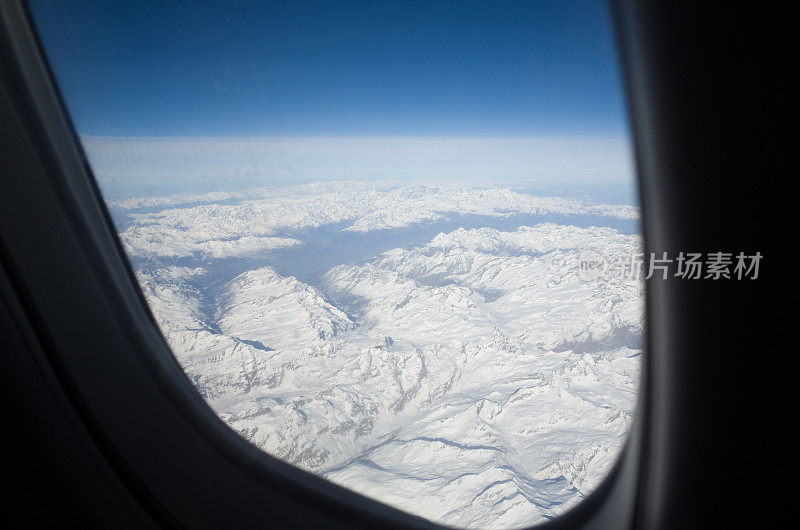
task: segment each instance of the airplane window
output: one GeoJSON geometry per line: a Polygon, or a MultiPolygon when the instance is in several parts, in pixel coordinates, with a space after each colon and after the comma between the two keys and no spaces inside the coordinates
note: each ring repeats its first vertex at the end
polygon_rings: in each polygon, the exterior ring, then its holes
{"type": "Polygon", "coordinates": [[[624,103],[607,6],[600,1],[490,2],[125,2],[34,0],[28,3],[51,67],[136,277],[169,346],[198,392],[232,429],[267,453],[369,497],[444,525],[473,528],[515,528],[553,519],[584,499],[613,467],[631,426],[638,390],[644,320],[642,235],[624,103]]]}

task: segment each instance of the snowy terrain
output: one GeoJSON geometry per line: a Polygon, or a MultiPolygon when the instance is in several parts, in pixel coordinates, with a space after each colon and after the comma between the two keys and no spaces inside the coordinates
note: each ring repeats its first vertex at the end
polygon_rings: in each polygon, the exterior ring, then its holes
{"type": "Polygon", "coordinates": [[[442,186],[393,187],[351,183],[327,183],[241,192],[144,198],[109,203],[148,301],[173,351],[200,393],[231,427],[266,452],[391,505],[450,526],[488,528],[518,527],[555,517],[589,493],[614,463],[630,426],[637,393],[643,321],[642,284],[616,275],[583,282],[577,275],[580,250],[594,249],[618,264],[641,250],[637,207],[622,205],[592,205],[572,199],[538,197],[508,190],[442,186]]]}

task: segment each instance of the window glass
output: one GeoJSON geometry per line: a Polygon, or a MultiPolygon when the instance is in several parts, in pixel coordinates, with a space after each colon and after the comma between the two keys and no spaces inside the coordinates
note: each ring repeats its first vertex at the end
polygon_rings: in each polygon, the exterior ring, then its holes
{"type": "Polygon", "coordinates": [[[437,522],[458,527],[520,527],[554,518],[589,494],[615,463],[632,422],[638,387],[644,321],[642,279],[637,263],[642,241],[624,104],[607,8],[602,2],[440,2],[123,2],[35,0],[29,3],[48,59],[142,289],[165,338],[196,390],[230,427],[265,452],[377,500],[437,522]]]}

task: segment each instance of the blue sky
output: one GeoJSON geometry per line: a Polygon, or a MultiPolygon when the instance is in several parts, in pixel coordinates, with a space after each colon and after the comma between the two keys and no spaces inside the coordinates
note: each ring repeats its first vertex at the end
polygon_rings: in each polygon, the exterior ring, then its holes
{"type": "Polygon", "coordinates": [[[625,133],[624,111],[607,6],[600,1],[401,1],[397,2],[209,1],[108,2],[77,0],[32,0],[33,9],[44,42],[80,133],[92,135],[133,136],[361,136],[365,135],[458,136],[617,135],[625,133]]]}
{"type": "MultiPolygon", "coordinates": [[[[346,174],[356,178],[398,177],[398,167],[410,178],[436,178],[447,163],[447,174],[475,173],[475,161],[458,154],[475,152],[475,138],[492,139],[479,148],[482,176],[539,180],[584,180],[594,182],[630,180],[630,168],[623,96],[607,6],[601,1],[291,1],[148,1],[30,0],[38,29],[78,132],[95,140],[90,148],[107,154],[94,157],[97,179],[169,178],[157,164],[192,166],[186,138],[269,138],[269,146],[256,149],[248,182],[265,183],[288,174],[299,180],[329,180],[346,174]],[[181,138],[179,157],[169,161],[162,144],[149,156],[148,144],[139,144],[126,169],[108,153],[120,153],[132,144],[108,145],[115,137],[181,138]],[[276,138],[353,139],[340,153],[321,159],[318,150],[329,152],[327,140],[302,142],[287,155],[276,138]],[[427,138],[437,138],[446,153],[433,158],[427,138]],[[359,154],[365,144],[375,150],[368,165],[359,154]],[[374,137],[397,138],[397,142],[365,142],[374,137]],[[548,150],[554,139],[564,140],[559,148],[548,150]],[[514,139],[530,138],[533,148],[514,139]],[[417,152],[408,138],[419,138],[417,152]],[[282,167],[279,176],[268,168],[282,167]]],[[[186,166],[179,172],[185,177],[196,169],[186,166]]]]}

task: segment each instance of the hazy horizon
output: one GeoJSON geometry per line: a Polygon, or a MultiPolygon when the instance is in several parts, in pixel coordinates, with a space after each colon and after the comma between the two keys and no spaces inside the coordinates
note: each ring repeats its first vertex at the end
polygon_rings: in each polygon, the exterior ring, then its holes
{"type": "Polygon", "coordinates": [[[409,136],[240,138],[234,137],[103,137],[86,135],[82,140],[99,183],[108,196],[117,198],[146,195],[160,195],[193,191],[232,191],[250,188],[345,180],[354,180],[370,182],[392,180],[401,183],[504,183],[519,187],[548,185],[586,186],[623,185],[633,188],[633,174],[629,142],[624,138],[606,136],[600,137],[416,137],[409,136]]]}

